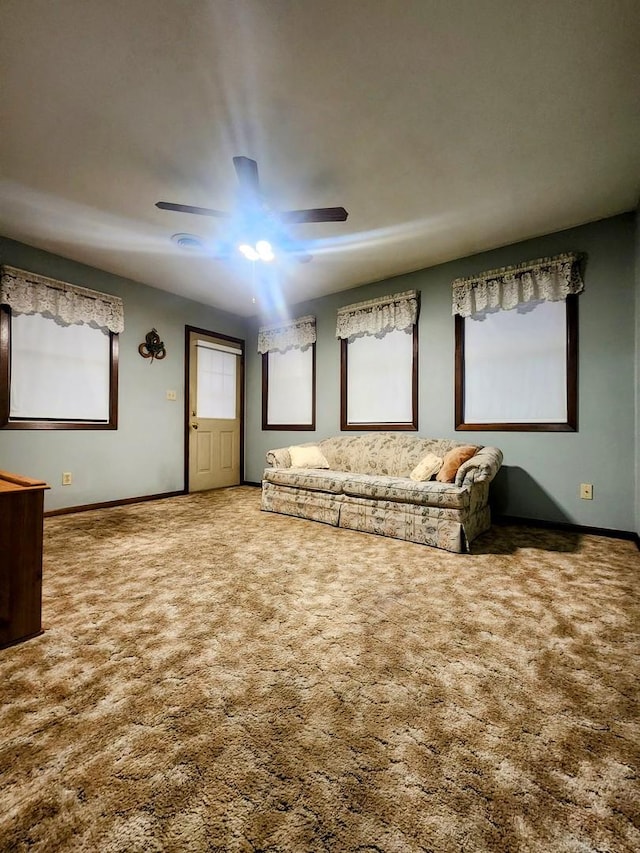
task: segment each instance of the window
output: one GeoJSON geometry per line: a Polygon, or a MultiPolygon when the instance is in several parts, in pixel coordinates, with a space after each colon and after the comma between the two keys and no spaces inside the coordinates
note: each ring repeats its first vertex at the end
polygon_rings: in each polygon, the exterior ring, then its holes
{"type": "Polygon", "coordinates": [[[380,337],[366,335],[352,340],[345,339],[341,341],[341,430],[360,429],[383,429],[388,430],[417,429],[417,324],[408,330],[393,330],[380,337]]]}
{"type": "Polygon", "coordinates": [[[584,288],[575,268],[575,255],[565,255],[499,271],[484,274],[476,279],[454,282],[455,329],[455,430],[554,431],[575,431],[577,427],[577,294],[584,288]]]}
{"type": "Polygon", "coordinates": [[[404,293],[347,306],[338,312],[337,336],[341,338],[341,430],[418,430],[418,331],[417,327],[418,295],[415,290],[404,293]]]}
{"type": "Polygon", "coordinates": [[[308,316],[267,326],[261,327],[258,334],[258,351],[262,353],[262,429],[267,430],[315,430],[316,412],[315,404],[316,378],[316,332],[315,317],[308,316]]]}
{"type": "Polygon", "coordinates": [[[210,343],[203,340],[197,340],[196,345],[198,350],[197,363],[197,405],[196,417],[215,419],[235,419],[237,415],[237,387],[236,378],[238,357],[243,353],[240,349],[223,345],[210,343]]]}
{"type": "Polygon", "coordinates": [[[314,342],[305,349],[294,348],[282,353],[278,351],[272,351],[263,354],[263,429],[280,429],[315,430],[315,394],[316,346],[314,342]]]}
{"type": "MultiPolygon", "coordinates": [[[[7,267],[2,267],[0,302],[5,303],[0,310],[0,427],[7,429],[117,429],[118,351],[118,333],[100,324],[104,306],[112,313],[114,308],[122,321],[122,300],[7,267]]],[[[112,316],[109,323],[117,327],[118,321],[112,316]]]]}

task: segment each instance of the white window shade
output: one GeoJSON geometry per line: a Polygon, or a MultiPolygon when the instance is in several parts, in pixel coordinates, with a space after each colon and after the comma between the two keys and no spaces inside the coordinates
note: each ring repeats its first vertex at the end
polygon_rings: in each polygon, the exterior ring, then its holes
{"type": "Polygon", "coordinates": [[[562,422],[567,421],[567,361],[566,302],[541,302],[527,311],[500,311],[489,313],[482,319],[466,318],[465,323],[465,337],[464,418],[466,423],[473,424],[528,423],[532,424],[562,422]]]}
{"type": "Polygon", "coordinates": [[[348,342],[347,397],[347,422],[351,425],[383,424],[388,423],[411,425],[413,420],[412,396],[413,335],[411,330],[393,330],[380,338],[366,335],[348,342]]]}
{"type": "Polygon", "coordinates": [[[110,382],[110,337],[104,330],[85,325],[61,326],[51,319],[36,314],[12,316],[11,332],[11,375],[10,418],[17,420],[45,420],[109,422],[110,382]]]}
{"type": "Polygon", "coordinates": [[[268,353],[268,380],[267,425],[272,426],[292,425],[299,426],[310,426],[313,422],[313,346],[304,350],[296,348],[284,352],[272,351],[268,353]]]}
{"type": "Polygon", "coordinates": [[[212,347],[203,341],[197,341],[197,417],[215,419],[235,419],[237,415],[237,390],[236,381],[237,359],[240,352],[221,346],[212,347]]]}

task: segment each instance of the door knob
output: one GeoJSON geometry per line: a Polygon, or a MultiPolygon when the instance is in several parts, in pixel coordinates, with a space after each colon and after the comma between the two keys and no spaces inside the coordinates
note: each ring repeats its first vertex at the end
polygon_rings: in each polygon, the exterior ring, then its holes
{"type": "Polygon", "coordinates": [[[193,429],[197,430],[198,428],[198,424],[196,423],[192,423],[191,425],[193,429]]]}

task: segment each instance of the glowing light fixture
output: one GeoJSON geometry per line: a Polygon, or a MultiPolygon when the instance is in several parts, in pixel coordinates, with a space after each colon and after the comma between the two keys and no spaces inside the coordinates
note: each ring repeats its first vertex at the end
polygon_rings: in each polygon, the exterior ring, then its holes
{"type": "Polygon", "coordinates": [[[248,260],[255,261],[260,259],[260,256],[254,247],[253,247],[248,244],[239,244],[238,249],[248,260]]]}
{"type": "Polygon", "coordinates": [[[270,261],[274,259],[274,254],[271,246],[269,242],[265,240],[259,240],[256,244],[256,249],[262,261],[270,261]]]}
{"type": "Polygon", "coordinates": [[[254,261],[261,260],[267,262],[274,260],[274,254],[270,243],[265,240],[258,240],[255,245],[255,247],[247,243],[240,244],[237,249],[249,260],[254,261]]]}

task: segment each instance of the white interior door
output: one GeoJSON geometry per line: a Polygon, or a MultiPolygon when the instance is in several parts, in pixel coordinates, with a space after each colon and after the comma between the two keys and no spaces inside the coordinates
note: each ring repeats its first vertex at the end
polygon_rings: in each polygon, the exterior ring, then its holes
{"type": "Polygon", "coordinates": [[[189,492],[232,486],[240,484],[241,396],[242,392],[243,354],[239,345],[221,338],[190,331],[189,350],[189,480],[189,492]]]}

